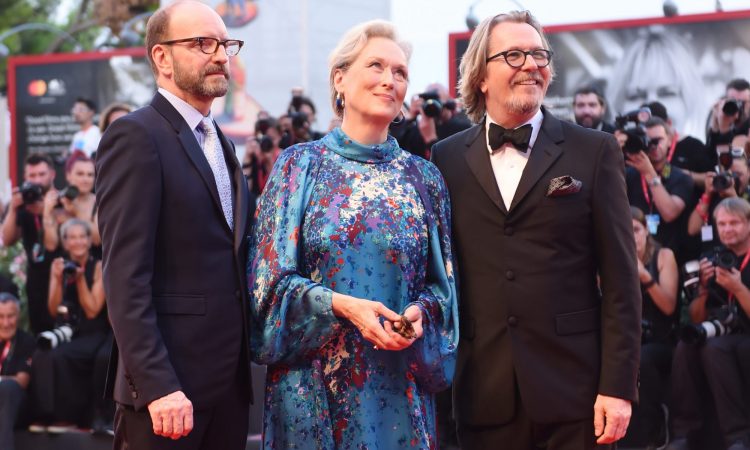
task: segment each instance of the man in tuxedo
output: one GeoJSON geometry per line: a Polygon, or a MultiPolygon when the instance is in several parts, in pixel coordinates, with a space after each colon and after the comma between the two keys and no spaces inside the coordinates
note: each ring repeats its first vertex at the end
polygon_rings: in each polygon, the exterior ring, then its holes
{"type": "Polygon", "coordinates": [[[465,450],[495,448],[516,449],[580,449],[606,448],[625,434],[635,397],[640,341],[640,298],[635,251],[623,174],[623,156],[612,135],[558,120],[540,106],[553,74],[550,49],[538,23],[529,12],[513,12],[486,19],[475,31],[461,63],[461,94],[470,116],[478,125],[435,144],[432,158],[444,176],[451,194],[454,236],[459,267],[461,333],[454,386],[454,404],[461,447],[465,450]]]}
{"type": "Polygon", "coordinates": [[[210,108],[214,98],[227,94],[230,57],[238,53],[243,42],[230,39],[219,14],[203,3],[190,0],[175,2],[157,11],[147,23],[146,41],[148,56],[159,88],[151,103],[111,124],[98,147],[98,174],[99,222],[103,242],[104,280],[110,317],[119,353],[113,389],[117,407],[115,421],[115,449],[245,449],[251,396],[245,268],[249,205],[247,187],[232,146],[211,119],[210,108]]]}

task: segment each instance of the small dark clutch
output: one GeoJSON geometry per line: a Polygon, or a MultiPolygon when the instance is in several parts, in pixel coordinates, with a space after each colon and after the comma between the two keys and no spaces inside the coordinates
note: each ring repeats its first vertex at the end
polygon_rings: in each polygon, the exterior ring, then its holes
{"type": "Polygon", "coordinates": [[[411,322],[404,316],[402,315],[399,321],[394,323],[393,327],[394,331],[403,337],[407,339],[412,339],[416,338],[416,333],[411,322]]]}

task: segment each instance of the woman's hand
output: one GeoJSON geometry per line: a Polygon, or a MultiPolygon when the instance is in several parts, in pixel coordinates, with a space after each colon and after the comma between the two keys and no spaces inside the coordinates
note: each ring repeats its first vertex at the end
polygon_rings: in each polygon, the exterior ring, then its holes
{"type": "Polygon", "coordinates": [[[64,260],[62,257],[58,257],[53,260],[51,267],[51,271],[53,278],[57,280],[58,282],[62,283],[62,277],[64,264],[64,260]]]}
{"type": "MultiPolygon", "coordinates": [[[[408,347],[413,341],[401,336],[393,330],[392,323],[400,320],[400,315],[388,308],[380,302],[361,299],[342,294],[333,293],[332,304],[333,311],[336,316],[345,318],[354,324],[360,332],[364,339],[373,344],[375,349],[396,351],[408,347]],[[381,325],[380,317],[386,318],[381,325]]],[[[421,336],[421,313],[419,313],[419,332],[421,336]]]]}

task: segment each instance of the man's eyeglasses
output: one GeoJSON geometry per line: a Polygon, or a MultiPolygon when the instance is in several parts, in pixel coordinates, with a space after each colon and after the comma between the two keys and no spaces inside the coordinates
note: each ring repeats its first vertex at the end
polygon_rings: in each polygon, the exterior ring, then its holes
{"type": "Polygon", "coordinates": [[[219,40],[215,38],[205,37],[193,37],[191,38],[187,38],[167,41],[159,43],[159,45],[171,45],[180,43],[191,42],[196,43],[202,52],[206,54],[213,55],[218,49],[219,45],[224,46],[227,56],[233,56],[237,55],[244,44],[244,41],[232,39],[224,40],[219,40]]]}
{"type": "Polygon", "coordinates": [[[519,50],[509,50],[497,53],[487,58],[485,62],[489,62],[501,56],[509,66],[513,68],[521,68],[525,63],[527,56],[531,56],[538,68],[542,68],[547,66],[550,64],[553,53],[551,50],[541,49],[537,49],[526,51],[519,50]]]}

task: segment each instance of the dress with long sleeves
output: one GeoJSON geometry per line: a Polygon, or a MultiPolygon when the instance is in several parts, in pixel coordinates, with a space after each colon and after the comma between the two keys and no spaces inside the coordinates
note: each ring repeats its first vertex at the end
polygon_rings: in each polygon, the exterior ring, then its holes
{"type": "Polygon", "coordinates": [[[447,387],[452,380],[458,339],[457,302],[450,241],[450,204],[442,177],[433,165],[402,150],[391,136],[384,144],[369,147],[353,142],[338,128],[320,140],[290,147],[278,159],[260,200],[249,265],[249,281],[253,318],[251,345],[255,361],[268,365],[263,426],[264,448],[333,449],[364,449],[437,448],[433,393],[447,387]],[[399,352],[376,350],[352,323],[334,316],[331,305],[333,292],[381,302],[399,314],[412,304],[418,305],[423,313],[424,335],[408,348],[399,352]]]}

